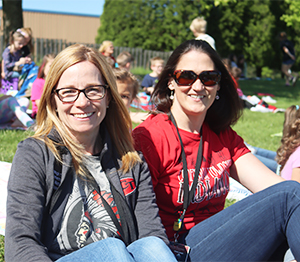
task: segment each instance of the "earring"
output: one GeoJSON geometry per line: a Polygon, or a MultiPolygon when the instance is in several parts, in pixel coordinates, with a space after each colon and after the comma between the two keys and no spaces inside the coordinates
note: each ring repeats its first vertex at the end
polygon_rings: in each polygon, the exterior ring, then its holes
{"type": "Polygon", "coordinates": [[[218,100],[219,100],[220,97],[219,96],[218,91],[217,91],[215,99],[218,100]]]}
{"type": "Polygon", "coordinates": [[[170,99],[173,100],[174,98],[174,90],[171,90],[170,99]]]}
{"type": "Polygon", "coordinates": [[[107,105],[107,110],[109,107],[109,105],[107,105]]]}

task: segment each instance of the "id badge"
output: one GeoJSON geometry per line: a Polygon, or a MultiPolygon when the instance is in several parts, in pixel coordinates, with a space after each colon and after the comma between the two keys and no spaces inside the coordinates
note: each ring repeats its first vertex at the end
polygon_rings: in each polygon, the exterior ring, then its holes
{"type": "Polygon", "coordinates": [[[171,241],[169,246],[175,256],[177,260],[178,261],[183,262],[187,262],[189,251],[190,253],[190,247],[181,243],[171,241]]]}

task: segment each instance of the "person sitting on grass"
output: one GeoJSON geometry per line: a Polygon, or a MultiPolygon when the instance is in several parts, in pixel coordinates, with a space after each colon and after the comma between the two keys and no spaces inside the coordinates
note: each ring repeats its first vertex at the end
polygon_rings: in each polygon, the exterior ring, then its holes
{"type": "Polygon", "coordinates": [[[118,56],[117,55],[116,61],[118,65],[118,67],[124,69],[128,71],[130,71],[131,65],[134,60],[133,56],[128,52],[126,51],[121,52],[118,56]]]}
{"type": "Polygon", "coordinates": [[[149,166],[159,209],[159,213],[170,240],[190,247],[189,261],[281,261],[289,245],[296,259],[300,262],[300,220],[300,183],[293,181],[286,181],[269,169],[254,156],[246,146],[243,140],[231,127],[240,117],[243,109],[232,78],[218,54],[205,40],[189,40],[178,46],[171,55],[154,90],[151,99],[156,108],[150,116],[133,130],[135,149],[142,152],[149,166]],[[230,176],[255,194],[253,194],[224,209],[224,205],[229,189],[229,180],[230,176]]]}
{"type": "Polygon", "coordinates": [[[44,89],[45,79],[49,71],[51,65],[56,55],[52,54],[48,54],[46,55],[45,55],[40,66],[38,70],[37,78],[35,80],[32,85],[31,93],[32,109],[32,117],[35,118],[38,111],[38,109],[43,90],[44,89]]]}
{"type": "Polygon", "coordinates": [[[150,67],[152,71],[152,72],[144,76],[141,85],[143,89],[148,95],[152,94],[154,87],[157,82],[160,75],[164,67],[164,61],[162,58],[158,57],[153,57],[150,61],[150,67]]]}
{"type": "Polygon", "coordinates": [[[137,100],[139,99],[137,96],[139,89],[139,84],[135,76],[131,73],[125,69],[117,68],[116,67],[113,71],[116,78],[116,82],[118,91],[124,103],[130,114],[131,118],[134,123],[141,123],[147,117],[148,113],[140,112],[131,112],[130,110],[130,106],[133,100],[137,100]]]}
{"type": "Polygon", "coordinates": [[[5,237],[5,261],[44,261],[71,262],[75,261],[104,262],[114,261],[119,262],[165,261],[176,262],[175,257],[168,246],[169,242],[159,216],[149,170],[141,155],[134,150],[131,134],[131,120],[127,110],[118,93],[113,72],[101,54],[96,50],[79,44],[68,47],[56,56],[47,76],[37,118],[37,128],[34,135],[19,143],[12,165],[8,183],[7,198],[7,215],[5,237]]]}

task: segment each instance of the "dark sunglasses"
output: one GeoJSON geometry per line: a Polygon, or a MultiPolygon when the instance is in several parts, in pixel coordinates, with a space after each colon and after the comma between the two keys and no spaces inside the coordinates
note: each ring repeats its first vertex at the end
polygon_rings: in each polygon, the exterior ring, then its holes
{"type": "Polygon", "coordinates": [[[203,85],[208,86],[213,86],[219,83],[221,79],[221,72],[213,70],[209,71],[203,71],[198,76],[195,72],[187,70],[177,70],[173,73],[173,77],[175,81],[178,85],[185,86],[189,86],[191,85],[199,78],[203,85]]]}

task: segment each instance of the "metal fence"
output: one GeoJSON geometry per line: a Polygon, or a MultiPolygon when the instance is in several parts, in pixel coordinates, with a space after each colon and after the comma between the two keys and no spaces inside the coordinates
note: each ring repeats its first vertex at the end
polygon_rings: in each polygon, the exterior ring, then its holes
{"type": "MultiPolygon", "coordinates": [[[[141,67],[146,69],[150,69],[150,59],[156,56],[160,57],[166,61],[170,57],[171,52],[165,52],[149,50],[145,50],[141,48],[117,47],[115,45],[114,52],[114,57],[117,57],[119,53],[123,51],[127,51],[134,57],[134,61],[132,64],[132,68],[141,67]]],[[[65,48],[76,43],[72,42],[66,42],[65,40],[55,39],[51,39],[33,38],[34,49],[33,60],[38,64],[40,63],[45,54],[53,53],[57,54],[65,48]]],[[[0,38],[0,45],[1,55],[5,48],[4,39],[3,35],[0,38]]],[[[100,44],[84,44],[97,49],[100,47],[100,44]]]]}

